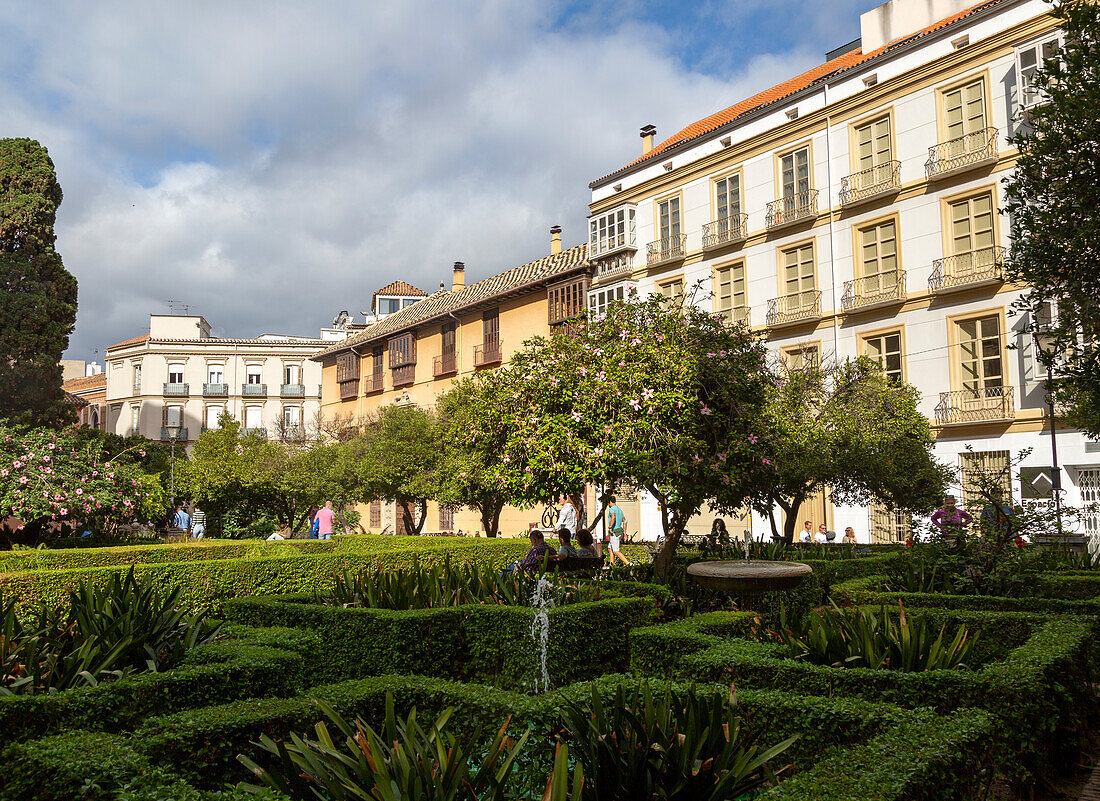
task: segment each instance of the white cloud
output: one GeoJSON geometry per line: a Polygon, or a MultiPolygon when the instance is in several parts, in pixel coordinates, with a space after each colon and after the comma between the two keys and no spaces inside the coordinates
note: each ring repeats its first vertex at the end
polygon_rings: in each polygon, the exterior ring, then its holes
{"type": "Polygon", "coordinates": [[[0,34],[16,45],[0,58],[0,131],[40,139],[54,158],[66,197],[58,219],[59,249],[81,286],[79,319],[69,354],[78,358],[140,332],[166,299],[188,302],[227,335],[246,336],[265,331],[314,332],[340,309],[364,310],[374,289],[400,276],[430,291],[449,278],[450,262],[464,260],[471,281],[545,254],[550,224],[563,224],[567,243],[582,241],[589,180],[616,169],[639,153],[638,126],[656,122],[663,136],[810,64],[805,53],[758,57],[726,81],[680,67],[672,38],[658,28],[624,22],[604,31],[586,25],[569,33],[545,31],[548,11],[533,4],[486,1],[482,3],[286,4],[271,3],[81,4],[0,11],[0,34]]]}

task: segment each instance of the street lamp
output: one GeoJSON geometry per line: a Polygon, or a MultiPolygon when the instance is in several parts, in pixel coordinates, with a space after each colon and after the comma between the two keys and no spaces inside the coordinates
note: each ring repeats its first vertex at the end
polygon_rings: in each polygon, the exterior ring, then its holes
{"type": "Polygon", "coordinates": [[[174,510],[176,501],[174,487],[175,445],[178,439],[182,429],[182,425],[171,426],[170,424],[166,429],[170,443],[170,502],[174,510]]]}
{"type": "Polygon", "coordinates": [[[1060,495],[1061,489],[1061,472],[1058,460],[1057,449],[1054,399],[1053,390],[1053,371],[1052,367],[1054,346],[1053,337],[1048,333],[1036,327],[1033,331],[1034,344],[1037,360],[1041,360],[1046,366],[1045,397],[1048,412],[1052,465],[1051,481],[1056,513],[1058,533],[1059,537],[1063,537],[1062,515],[1060,495]]]}

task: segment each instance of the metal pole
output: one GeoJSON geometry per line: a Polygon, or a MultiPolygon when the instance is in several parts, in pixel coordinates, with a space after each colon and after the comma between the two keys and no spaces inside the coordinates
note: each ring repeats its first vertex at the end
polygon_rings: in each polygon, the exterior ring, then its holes
{"type": "Polygon", "coordinates": [[[170,438],[171,447],[170,466],[170,502],[174,510],[175,503],[174,482],[174,465],[175,461],[174,448],[176,440],[174,436],[170,438]]]}
{"type": "Polygon", "coordinates": [[[1061,475],[1057,452],[1054,402],[1053,393],[1053,386],[1052,365],[1048,360],[1047,369],[1047,393],[1048,413],[1050,425],[1050,432],[1052,459],[1052,491],[1054,496],[1059,537],[1063,536],[1062,514],[1060,498],[1061,484],[1061,475]]]}

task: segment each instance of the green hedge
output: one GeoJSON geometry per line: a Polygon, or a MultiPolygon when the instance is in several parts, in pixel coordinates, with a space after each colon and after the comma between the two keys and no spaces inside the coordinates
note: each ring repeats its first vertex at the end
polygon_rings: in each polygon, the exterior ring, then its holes
{"type": "MultiPolygon", "coordinates": [[[[243,598],[227,601],[222,611],[229,620],[250,625],[299,627],[318,633],[326,646],[314,665],[319,681],[392,673],[406,673],[488,682],[507,688],[530,687],[536,676],[536,652],[530,634],[535,612],[531,608],[479,605],[417,610],[395,610],[334,607],[312,604],[306,595],[265,598],[243,598]]],[[[599,601],[569,605],[550,610],[548,666],[552,682],[557,685],[627,668],[629,629],[652,622],[656,609],[652,597],[617,597],[611,592],[599,601]]]]}
{"type": "Polygon", "coordinates": [[[1033,588],[1036,595],[1015,598],[998,596],[960,595],[936,593],[887,592],[880,589],[887,578],[883,574],[848,580],[833,587],[834,600],[841,605],[884,605],[895,606],[900,602],[907,607],[942,608],[965,610],[1013,611],[1079,615],[1100,615],[1100,597],[1083,600],[1067,600],[1089,592],[1094,583],[1089,576],[1082,577],[1077,574],[1044,573],[1036,574],[1033,588]]]}

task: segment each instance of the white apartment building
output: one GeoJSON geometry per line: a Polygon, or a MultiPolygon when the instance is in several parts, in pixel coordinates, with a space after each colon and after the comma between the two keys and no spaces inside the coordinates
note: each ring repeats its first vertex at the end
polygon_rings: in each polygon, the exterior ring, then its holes
{"type": "MultiPolygon", "coordinates": [[[[1030,449],[1012,489],[1016,501],[1049,494],[1053,473],[1044,394],[1026,319],[1010,312],[1022,289],[1001,280],[1009,233],[1002,186],[1018,155],[1007,139],[1026,123],[1027,108],[1042,97],[1028,77],[1059,40],[1055,21],[1043,0],[990,0],[974,5],[958,0],[894,0],[861,16],[861,39],[827,55],[825,64],[702,120],[656,146],[653,126],[644,129],[642,158],[591,183],[589,256],[594,265],[590,313],[630,290],[683,296],[761,331],[776,357],[796,361],[809,358],[841,361],[864,353],[881,361],[888,373],[916,386],[923,396],[921,410],[935,425],[937,457],[965,471],[981,463],[998,466],[1030,449]]],[[[799,512],[799,517],[841,532],[852,525],[859,541],[896,541],[907,536],[903,519],[880,508],[834,507],[824,493],[799,512]]],[[[1064,498],[1070,504],[1096,501],[1100,492],[1100,445],[1073,431],[1059,429],[1057,445],[1064,498]]],[[[658,530],[655,502],[642,496],[642,533],[658,530]]],[[[755,516],[740,522],[758,538],[770,535],[769,521],[755,516]]],[[[1100,520],[1086,519],[1087,533],[1100,532],[1100,520]]]]}
{"type": "Polygon", "coordinates": [[[106,430],[122,435],[139,434],[156,441],[173,438],[191,445],[204,429],[217,427],[220,416],[226,411],[242,422],[243,427],[274,437],[307,434],[320,406],[321,367],[309,358],[346,335],[344,330],[323,329],[317,338],[266,334],[248,340],[211,337],[209,324],[201,315],[150,315],[149,333],[106,348],[106,430]]]}

